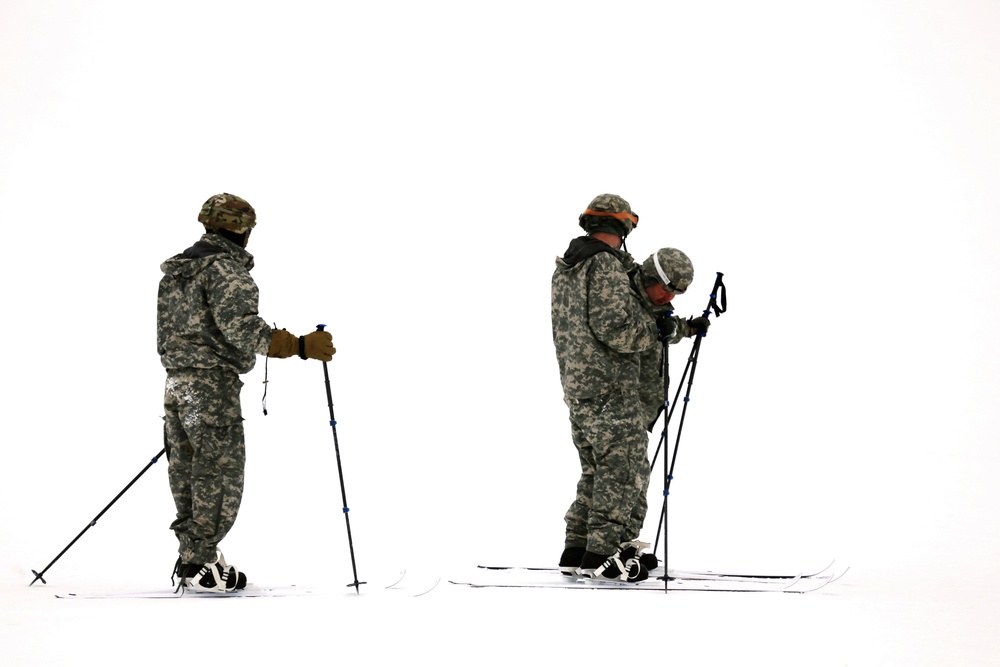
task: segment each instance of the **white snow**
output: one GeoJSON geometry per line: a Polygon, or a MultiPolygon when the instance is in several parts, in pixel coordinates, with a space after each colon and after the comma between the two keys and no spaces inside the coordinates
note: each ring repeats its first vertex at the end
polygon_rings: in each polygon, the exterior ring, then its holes
{"type": "MultiPolygon", "coordinates": [[[[159,11],[144,3],[8,0],[0,8],[0,204],[4,434],[0,455],[0,665],[267,662],[502,664],[525,662],[817,665],[995,665],[1000,654],[1000,551],[996,325],[1000,144],[1000,9],[990,2],[963,1],[521,3],[175,3],[159,11]],[[843,579],[810,595],[471,590],[446,583],[482,562],[546,565],[556,559],[577,472],[550,339],[548,285],[554,259],[577,232],[576,214],[602,191],[628,198],[642,220],[627,247],[640,260],[661,246],[680,247],[695,261],[696,283],[674,302],[683,314],[701,313],[716,270],[725,272],[730,307],[704,341],[670,495],[670,560],[675,567],[802,571],[836,561],[851,568],[843,579]],[[325,322],[338,349],[330,370],[361,591],[355,594],[321,368],[295,359],[268,363],[268,417],[260,412],[264,363],[243,378],[248,458],[245,501],[224,553],[258,584],[315,587],[314,596],[223,600],[59,600],[67,592],[148,590],[167,585],[175,551],[165,461],[158,462],[46,573],[47,584],[27,585],[161,449],[162,374],[154,349],[156,267],[198,238],[197,207],[220,190],[245,196],[257,209],[260,223],[250,242],[264,317],[298,334],[325,322]],[[405,568],[404,589],[385,589],[405,568]]],[[[650,502],[657,507],[663,472],[657,464],[650,502]]],[[[678,381],[687,344],[671,356],[678,381]]]]}

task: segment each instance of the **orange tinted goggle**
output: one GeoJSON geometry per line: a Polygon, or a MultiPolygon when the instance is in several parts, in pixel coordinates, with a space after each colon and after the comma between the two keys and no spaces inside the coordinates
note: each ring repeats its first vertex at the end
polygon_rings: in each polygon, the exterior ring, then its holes
{"type": "Polygon", "coordinates": [[[597,211],[588,208],[585,210],[584,215],[598,216],[603,217],[610,217],[620,221],[624,221],[626,220],[631,221],[634,227],[638,225],[639,216],[633,213],[623,212],[618,213],[597,211]]]}

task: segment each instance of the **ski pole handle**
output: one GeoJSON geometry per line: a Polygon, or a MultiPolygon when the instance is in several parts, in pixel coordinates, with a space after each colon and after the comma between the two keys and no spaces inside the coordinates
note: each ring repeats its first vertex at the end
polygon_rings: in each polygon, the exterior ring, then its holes
{"type": "Polygon", "coordinates": [[[713,310],[717,318],[727,310],[726,288],[722,280],[723,276],[723,272],[717,272],[717,277],[711,292],[708,304],[702,316],[708,318],[713,310]]]}
{"type": "Polygon", "coordinates": [[[326,325],[324,324],[318,324],[317,327],[317,331],[322,331],[324,330],[326,325]]]}

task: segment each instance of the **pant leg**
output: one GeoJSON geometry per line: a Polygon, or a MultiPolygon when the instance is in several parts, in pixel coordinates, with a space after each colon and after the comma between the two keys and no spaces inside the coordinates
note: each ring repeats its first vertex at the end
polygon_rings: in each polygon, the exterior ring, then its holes
{"type": "Polygon", "coordinates": [[[635,540],[639,538],[648,510],[648,489],[651,471],[648,456],[648,436],[643,433],[642,451],[635,454],[639,462],[638,478],[635,483],[639,489],[629,520],[623,541],[635,540]]]}
{"type": "Polygon", "coordinates": [[[648,480],[647,438],[635,389],[623,388],[593,399],[571,401],[569,405],[575,443],[581,455],[582,472],[577,498],[567,515],[567,546],[572,531],[578,531],[576,524],[583,516],[586,507],[586,548],[594,553],[611,554],[624,541],[632,539],[630,521],[643,489],[643,470],[648,480]],[[589,491],[589,504],[585,494],[589,491]]]}
{"type": "Polygon", "coordinates": [[[165,437],[169,450],[168,474],[177,512],[176,518],[171,526],[177,536],[181,561],[189,563],[205,563],[215,561],[217,548],[234,524],[242,498],[245,458],[245,448],[239,394],[242,383],[234,372],[214,370],[189,369],[168,372],[165,394],[165,437]]]}
{"type": "Polygon", "coordinates": [[[564,517],[566,525],[565,547],[586,547],[588,536],[588,523],[590,511],[592,504],[594,470],[595,466],[593,450],[588,441],[585,433],[571,419],[571,427],[573,442],[577,449],[581,470],[581,474],[577,484],[575,498],[564,517]]]}

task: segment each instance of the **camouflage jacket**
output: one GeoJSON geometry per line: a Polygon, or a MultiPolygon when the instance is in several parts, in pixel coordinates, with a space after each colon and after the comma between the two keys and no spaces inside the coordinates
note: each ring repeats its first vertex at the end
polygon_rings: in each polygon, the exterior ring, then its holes
{"type": "Polygon", "coordinates": [[[640,353],[658,347],[655,321],[630,283],[629,272],[637,267],[628,253],[613,248],[591,237],[581,237],[573,240],[563,257],[556,259],[556,268],[552,278],[551,308],[552,332],[566,401],[595,397],[625,385],[638,386],[640,379],[640,353]]]}
{"type": "Polygon", "coordinates": [[[164,275],[159,284],[157,312],[157,348],[163,366],[168,369],[187,368],[222,368],[245,374],[254,367],[257,354],[267,354],[272,330],[258,314],[258,288],[248,272],[253,266],[253,256],[241,247],[216,234],[205,234],[196,244],[161,264],[164,275]]]}

